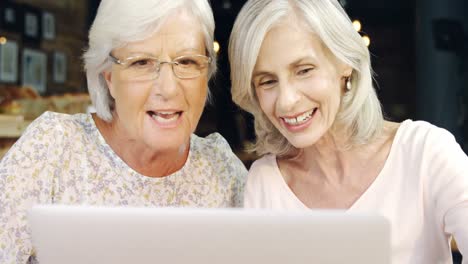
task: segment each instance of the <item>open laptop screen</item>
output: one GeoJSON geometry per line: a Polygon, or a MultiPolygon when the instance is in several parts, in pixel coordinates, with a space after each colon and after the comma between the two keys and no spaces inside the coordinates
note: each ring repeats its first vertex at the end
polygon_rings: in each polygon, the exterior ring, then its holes
{"type": "Polygon", "coordinates": [[[390,227],[387,220],[378,215],[350,213],[339,211],[302,211],[286,212],[238,209],[210,209],[93,207],[75,206],[44,205],[35,207],[30,211],[29,218],[32,230],[33,241],[40,264],[77,263],[111,263],[115,264],[140,263],[203,264],[248,264],[252,263],[285,264],[335,263],[384,264],[390,263],[390,227]]]}

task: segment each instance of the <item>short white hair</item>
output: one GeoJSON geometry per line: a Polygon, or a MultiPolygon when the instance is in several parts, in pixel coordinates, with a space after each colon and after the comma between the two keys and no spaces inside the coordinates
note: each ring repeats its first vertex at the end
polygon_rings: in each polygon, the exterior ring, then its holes
{"type": "Polygon", "coordinates": [[[109,54],[113,49],[121,47],[129,43],[144,40],[153,34],[169,15],[173,15],[178,9],[185,9],[196,17],[199,21],[202,27],[207,54],[212,60],[209,67],[208,76],[210,79],[216,71],[216,55],[213,48],[214,32],[215,27],[213,14],[208,0],[102,0],[99,6],[96,17],[89,32],[89,46],[83,57],[84,61],[88,87],[91,99],[96,109],[97,115],[102,119],[106,121],[112,121],[112,113],[114,106],[114,100],[111,96],[105,80],[102,74],[105,70],[109,69],[111,65],[109,58],[109,54]]]}
{"type": "Polygon", "coordinates": [[[339,3],[335,0],[249,0],[242,8],[234,24],[229,43],[229,55],[231,70],[232,92],[233,101],[254,116],[257,139],[253,149],[260,155],[270,153],[282,156],[296,150],[268,119],[261,109],[252,84],[252,75],[262,43],[269,30],[283,19],[290,15],[297,17],[311,33],[316,35],[327,49],[339,60],[353,68],[351,78],[352,90],[345,93],[341,101],[341,105],[332,129],[347,129],[350,134],[350,142],[348,147],[368,142],[380,134],[384,122],[381,106],[372,83],[372,72],[369,52],[358,32],[354,28],[351,21],[339,3]]]}

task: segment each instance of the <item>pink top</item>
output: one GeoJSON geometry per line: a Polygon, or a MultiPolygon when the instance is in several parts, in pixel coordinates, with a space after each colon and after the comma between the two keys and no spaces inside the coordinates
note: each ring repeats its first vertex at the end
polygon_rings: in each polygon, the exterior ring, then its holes
{"type": "MultiPolygon", "coordinates": [[[[423,121],[406,120],[401,125],[397,132],[387,160],[382,170],[373,183],[349,209],[351,212],[366,211],[376,212],[388,218],[392,225],[391,237],[392,251],[392,263],[405,264],[452,263],[450,247],[450,240],[453,234],[457,242],[460,252],[464,255],[468,255],[468,158],[449,132],[423,121]]],[[[244,199],[246,208],[294,209],[309,209],[295,195],[283,179],[274,155],[267,155],[254,162],[249,172],[244,199]]],[[[463,264],[467,264],[468,260],[463,259],[463,264]]]]}

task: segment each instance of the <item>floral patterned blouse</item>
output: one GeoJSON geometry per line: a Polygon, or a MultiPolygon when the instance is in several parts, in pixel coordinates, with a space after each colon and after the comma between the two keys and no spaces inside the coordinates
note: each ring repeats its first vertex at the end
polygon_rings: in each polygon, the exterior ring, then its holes
{"type": "Polygon", "coordinates": [[[4,157],[0,164],[0,263],[34,263],[35,261],[27,219],[27,211],[35,204],[48,203],[117,206],[137,206],[232,207],[242,206],[244,182],[247,172],[243,164],[233,153],[224,138],[216,133],[203,138],[191,135],[189,155],[185,165],[178,171],[171,175],[161,178],[146,177],[133,170],[107,144],[97,128],[90,114],[82,114],[70,115],[46,112],[32,123],[22,136],[4,157]]]}

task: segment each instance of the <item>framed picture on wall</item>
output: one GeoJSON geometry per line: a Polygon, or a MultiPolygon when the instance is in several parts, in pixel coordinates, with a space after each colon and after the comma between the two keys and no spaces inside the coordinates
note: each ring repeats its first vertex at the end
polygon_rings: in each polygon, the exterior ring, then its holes
{"type": "Polygon", "coordinates": [[[18,45],[16,41],[9,40],[4,44],[0,46],[0,81],[8,83],[16,83],[18,79],[18,45]]]}
{"type": "Polygon", "coordinates": [[[19,5],[8,1],[1,1],[0,4],[0,28],[8,31],[15,32],[21,32],[23,23],[22,22],[22,10],[19,5]]]}
{"type": "Polygon", "coordinates": [[[38,38],[39,36],[39,19],[37,15],[33,13],[29,12],[26,12],[25,15],[25,26],[24,30],[25,36],[32,38],[38,38]]]}
{"type": "Polygon", "coordinates": [[[42,28],[43,38],[48,40],[52,40],[55,39],[56,32],[55,23],[55,17],[52,13],[48,12],[43,12],[42,17],[42,28]]]}
{"type": "Polygon", "coordinates": [[[24,41],[31,43],[33,43],[39,45],[42,35],[42,18],[41,14],[43,14],[37,9],[32,7],[26,6],[24,8],[24,12],[23,16],[24,22],[23,31],[24,41]]]}
{"type": "Polygon", "coordinates": [[[27,48],[23,49],[22,62],[22,85],[31,87],[38,91],[38,93],[43,94],[46,92],[47,74],[47,57],[45,53],[41,51],[38,51],[27,48]]]}
{"type": "Polygon", "coordinates": [[[65,53],[61,52],[54,52],[53,55],[53,81],[56,83],[63,83],[66,81],[67,75],[67,58],[65,53]]]}

